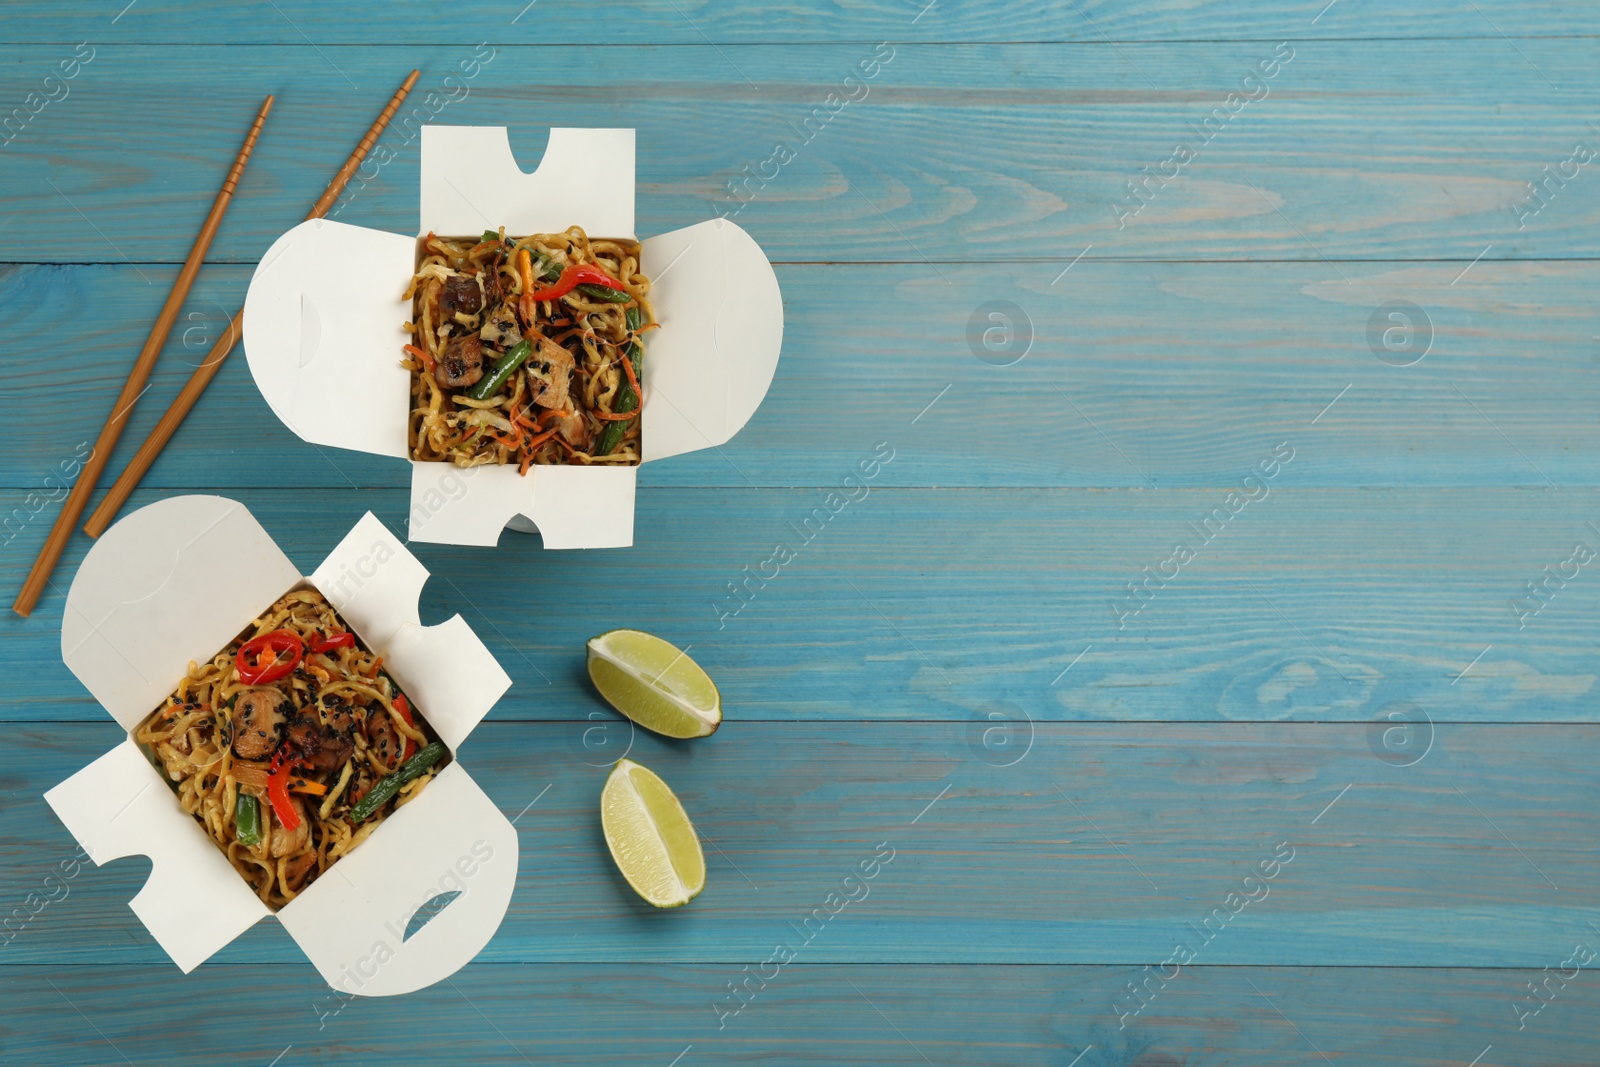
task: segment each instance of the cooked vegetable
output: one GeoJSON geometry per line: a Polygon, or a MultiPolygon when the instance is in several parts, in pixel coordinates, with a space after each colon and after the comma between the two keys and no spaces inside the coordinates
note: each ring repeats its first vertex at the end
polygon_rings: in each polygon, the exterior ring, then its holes
{"type": "Polygon", "coordinates": [[[252,639],[240,647],[235,656],[236,666],[240,681],[247,685],[255,685],[274,681],[291,673],[301,662],[304,652],[304,643],[298,635],[288,630],[275,630],[252,639]],[[272,654],[271,660],[263,660],[269,650],[272,654]]]}
{"type": "Polygon", "coordinates": [[[608,287],[604,285],[591,283],[582,283],[575,286],[577,292],[591,299],[609,303],[628,303],[633,299],[630,295],[619,287],[608,287]]]}
{"type": "Polygon", "coordinates": [[[280,908],[376,830],[396,805],[425,787],[427,772],[357,826],[344,816],[371,786],[399,769],[414,750],[435,740],[431,729],[381,665],[318,592],[302,588],[280,598],[221,651],[190,669],[171,695],[134,730],[133,738],[174,787],[175,803],[192,816],[266,905],[280,908]],[[240,665],[257,682],[246,684],[240,665]],[[378,737],[382,752],[367,742],[378,737]]]}
{"type": "MultiPolygon", "coordinates": [[[[639,394],[634,385],[639,369],[641,350],[639,343],[635,340],[628,347],[625,357],[629,364],[629,382],[620,386],[613,407],[614,412],[621,414],[633,413],[638,407],[639,394]]],[[[609,455],[621,441],[628,428],[627,421],[608,421],[595,449],[595,454],[599,456],[609,455]]],[[[642,323],[638,307],[629,307],[626,312],[625,321],[630,332],[638,330],[642,323]]]]}
{"type": "Polygon", "coordinates": [[[425,236],[422,258],[406,296],[413,299],[406,358],[412,385],[408,435],[413,459],[469,466],[515,463],[524,475],[533,464],[637,464],[642,420],[631,416],[643,405],[639,385],[643,334],[653,327],[649,280],[639,270],[640,245],[635,241],[592,239],[574,226],[563,233],[511,237],[487,230],[481,239],[425,236]],[[556,421],[544,419],[536,407],[562,413],[556,421]]]}
{"type": "Polygon", "coordinates": [[[288,780],[292,772],[292,766],[288,761],[275,757],[268,777],[267,796],[280,823],[286,830],[293,831],[299,828],[299,816],[288,796],[287,789],[288,780]]]}
{"type": "Polygon", "coordinates": [[[581,283],[587,283],[613,290],[624,290],[624,286],[598,267],[588,264],[580,264],[567,267],[553,285],[524,294],[524,299],[537,303],[557,300],[570,292],[581,283]]]}
{"type": "Polygon", "coordinates": [[[532,350],[532,344],[525,339],[502,356],[492,372],[482,380],[467,394],[476,400],[484,400],[497,391],[528,356],[532,350]]]}
{"type": "Polygon", "coordinates": [[[261,837],[260,833],[259,810],[256,798],[241,791],[236,798],[235,829],[237,839],[242,846],[253,847],[259,844],[261,837]]]}
{"type": "Polygon", "coordinates": [[[442,742],[433,742],[401,766],[399,770],[379,781],[349,812],[349,817],[352,822],[364,821],[397,793],[402,786],[430,770],[446,753],[446,748],[442,742]]]}
{"type": "Polygon", "coordinates": [[[355,648],[355,635],[350,631],[331,634],[327,636],[314,638],[308,647],[314,653],[324,653],[339,648],[355,648]]]}

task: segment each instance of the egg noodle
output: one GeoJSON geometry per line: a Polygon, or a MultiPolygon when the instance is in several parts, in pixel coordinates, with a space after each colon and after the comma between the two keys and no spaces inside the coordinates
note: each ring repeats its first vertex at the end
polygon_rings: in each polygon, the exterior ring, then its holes
{"type": "Polygon", "coordinates": [[[265,904],[280,908],[376,830],[386,815],[417,796],[449,757],[372,652],[365,649],[318,591],[307,589],[285,594],[209,662],[191,665],[175,692],[132,735],[174,786],[181,808],[195,817],[265,904]]]}
{"type": "Polygon", "coordinates": [[[414,460],[452,462],[462,467],[516,462],[524,475],[532,464],[639,464],[641,335],[655,326],[648,279],[639,269],[640,245],[633,241],[591,239],[576,225],[563,233],[508,238],[503,230],[485,232],[480,239],[423,238],[421,262],[404,296],[413,301],[412,343],[404,346],[412,382],[409,439],[414,460]]]}

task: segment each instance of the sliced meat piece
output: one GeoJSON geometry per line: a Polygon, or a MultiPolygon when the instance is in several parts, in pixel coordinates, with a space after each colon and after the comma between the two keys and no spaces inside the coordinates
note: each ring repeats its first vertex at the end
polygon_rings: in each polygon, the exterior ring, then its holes
{"type": "Polygon", "coordinates": [[[354,751],[354,744],[348,737],[340,734],[320,722],[315,712],[309,710],[290,720],[287,732],[287,740],[300,755],[304,763],[313,770],[325,772],[336,769],[344,763],[354,751]]]}
{"type": "Polygon", "coordinates": [[[351,736],[358,727],[358,719],[354,712],[348,705],[341,703],[335,703],[321,708],[322,720],[335,734],[347,738],[351,736]]]}
{"type": "Polygon", "coordinates": [[[278,743],[280,732],[292,709],[292,704],[284,694],[275,688],[264,688],[245,691],[238,696],[233,713],[233,753],[242,759],[260,759],[266,757],[278,743]]]}
{"type": "Polygon", "coordinates": [[[270,855],[275,858],[292,855],[304,849],[309,842],[310,834],[310,824],[304,807],[298,799],[291,798],[290,802],[299,817],[296,829],[292,831],[286,831],[269,804],[266,808],[270,815],[272,837],[270,855]]]}
{"type": "MultiPolygon", "coordinates": [[[[526,366],[531,398],[536,405],[552,410],[569,408],[570,404],[570,387],[575,365],[572,355],[559,345],[543,337],[538,337],[535,350],[530,354],[526,366]]],[[[537,335],[530,334],[530,340],[537,335]]]]}
{"type": "Polygon", "coordinates": [[[404,748],[404,740],[398,729],[393,723],[387,710],[380,705],[376,705],[370,709],[365,731],[370,745],[380,763],[392,770],[398,762],[404,748]]]}
{"type": "Polygon", "coordinates": [[[587,419],[582,412],[575,412],[568,417],[557,419],[554,423],[560,436],[576,450],[587,451],[591,437],[587,419]]]}
{"type": "Polygon", "coordinates": [[[518,325],[515,313],[510,304],[499,304],[489,314],[478,336],[484,341],[505,348],[513,346],[522,340],[522,335],[518,325]]]}
{"type": "Polygon", "coordinates": [[[468,335],[452,339],[446,347],[434,372],[436,382],[443,388],[462,388],[474,385],[484,376],[482,343],[474,336],[468,335]]]}
{"type": "Polygon", "coordinates": [[[354,752],[354,742],[346,738],[331,734],[326,734],[316,752],[310,756],[308,761],[312,769],[325,772],[339,769],[354,752]]]}
{"type": "Polygon", "coordinates": [[[290,890],[297,892],[303,887],[309,873],[316,867],[318,857],[316,851],[308,851],[287,861],[283,866],[282,877],[290,890]]]}
{"type": "Polygon", "coordinates": [[[503,293],[503,284],[501,274],[501,268],[504,262],[504,253],[497,254],[484,274],[480,276],[480,282],[483,288],[485,306],[493,306],[499,303],[503,293]]]}
{"type": "Polygon", "coordinates": [[[458,312],[469,316],[477,314],[484,306],[484,293],[476,276],[462,276],[458,275],[445,279],[439,299],[441,319],[448,321],[458,312]]]}

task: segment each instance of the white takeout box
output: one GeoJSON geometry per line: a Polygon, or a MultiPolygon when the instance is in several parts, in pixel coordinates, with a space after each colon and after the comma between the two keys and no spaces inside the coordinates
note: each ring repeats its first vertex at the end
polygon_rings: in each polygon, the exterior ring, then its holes
{"type": "MultiPolygon", "coordinates": [[[[244,339],[249,366],[263,397],[284,424],[307,442],[409,459],[410,373],[399,365],[413,307],[402,296],[417,266],[421,236],[462,237],[505,226],[507,235],[559,232],[578,224],[593,238],[634,238],[634,130],[552,128],[544,157],[535,173],[522,173],[512,155],[505,127],[422,127],[420,231],[416,238],[324,220],[305,221],[277,239],[254,272],[245,306],[244,339]]],[[[729,220],[714,219],[642,241],[641,269],[652,280],[651,297],[661,328],[647,335],[642,373],[641,458],[646,462],[725,443],[750,419],[770,386],[781,347],[783,314],[777,279],[764,253],[748,234],[729,220]]],[[[493,546],[504,527],[540,531],[546,548],[598,548],[631,546],[637,467],[541,465],[520,476],[514,464],[462,468],[446,462],[413,462],[409,538],[416,541],[493,546]]]]}
{"type": "MultiPolygon", "coordinates": [[[[96,864],[139,853],[152,859],[152,875],[129,904],[158,943],[186,974],[270,912],[194,818],[182,811],[168,782],[135,745],[130,732],[178,686],[190,661],[207,662],[282,594],[315,586],[375,653],[453,754],[510,685],[510,679],[460,615],[430,628],[419,623],[418,598],[429,573],[370,512],[306,580],[240,502],[212,496],[183,496],[152,504],[123,518],[93,545],[68,591],[62,627],[62,659],[131,737],[46,793],[44,797],[96,864]]],[[[410,992],[446,978],[470,961],[493,937],[509,904],[518,868],[518,832],[455,759],[422,791],[275,915],[331,986],[351,994],[378,996],[410,992]],[[408,939],[408,922],[424,903],[451,891],[459,894],[408,939]]]]}

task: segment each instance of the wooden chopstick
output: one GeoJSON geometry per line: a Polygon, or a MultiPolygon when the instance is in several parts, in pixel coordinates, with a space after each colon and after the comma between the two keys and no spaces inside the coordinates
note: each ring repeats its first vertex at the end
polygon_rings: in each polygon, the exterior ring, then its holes
{"type": "MultiPolygon", "coordinates": [[[[232,350],[242,333],[243,308],[232,319],[227,330],[200,364],[84,526],[85,533],[97,538],[108,528],[118,512],[154,462],[232,350]]],[[[348,181],[382,133],[419,77],[419,70],[413,70],[367,132],[352,154],[336,174],[321,197],[306,216],[307,220],[323,217],[342,192],[348,181]]]]}
{"type": "Polygon", "coordinates": [[[25,617],[31,614],[118,440],[136,400],[143,394],[154,363],[169,335],[223,217],[275,98],[269,94],[264,100],[163,307],[94,446],[13,605],[14,611],[25,617]]]}

